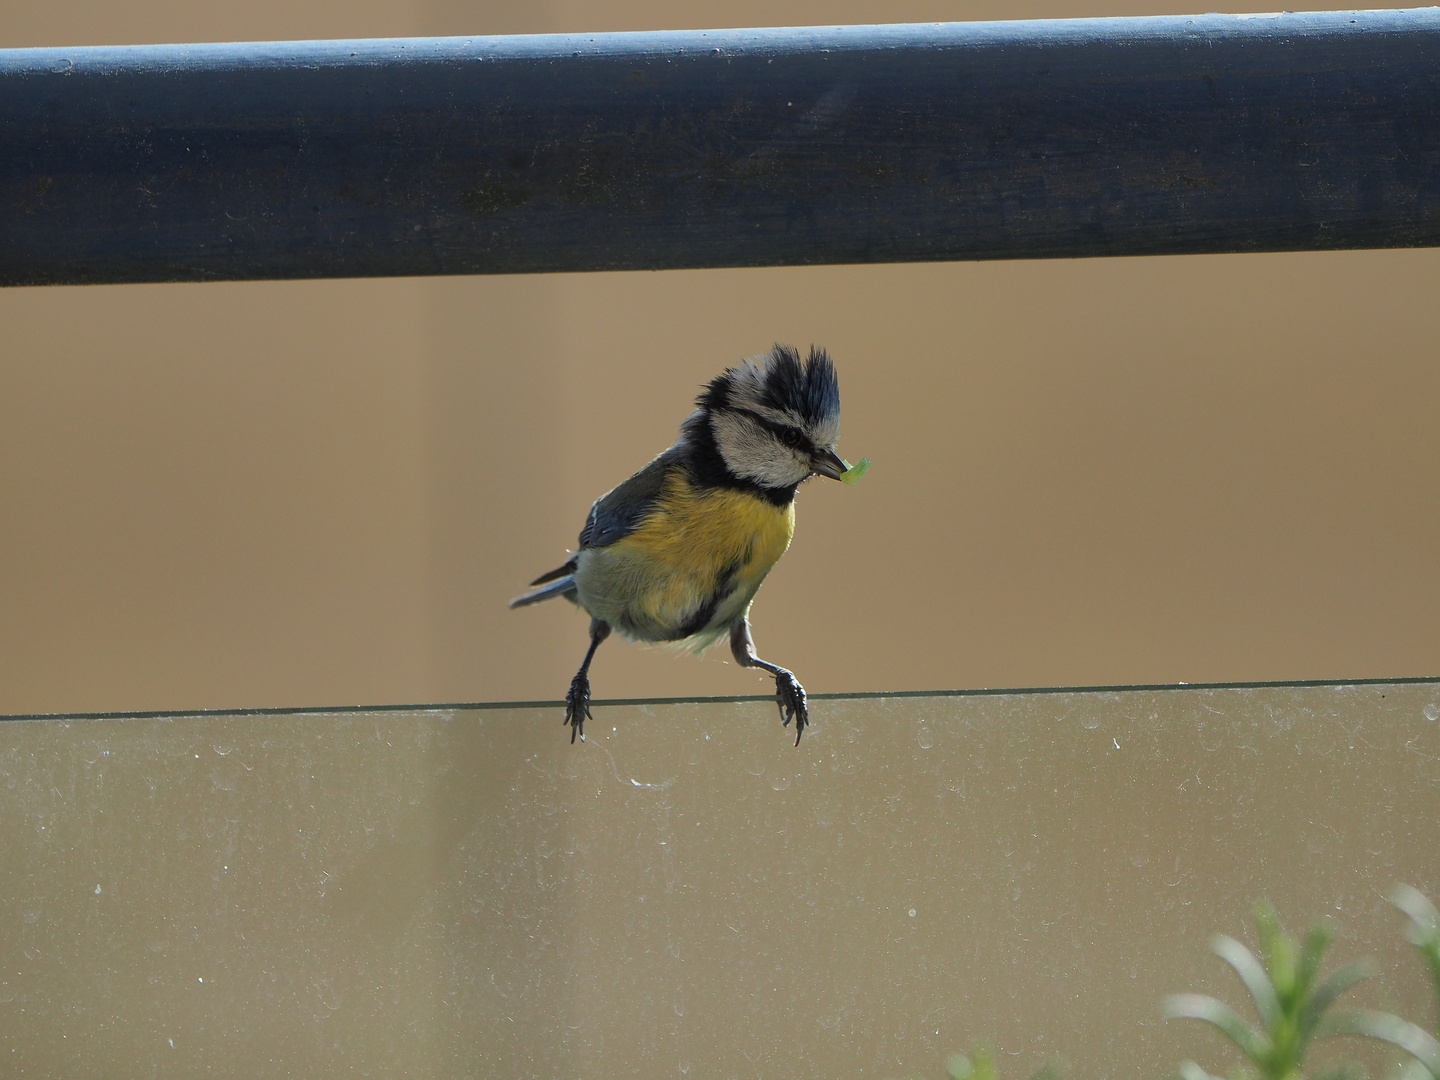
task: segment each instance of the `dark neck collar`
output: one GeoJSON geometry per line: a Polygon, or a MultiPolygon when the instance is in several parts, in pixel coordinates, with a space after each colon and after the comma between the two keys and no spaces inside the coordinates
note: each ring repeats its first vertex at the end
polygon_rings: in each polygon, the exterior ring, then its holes
{"type": "Polygon", "coordinates": [[[698,487],[715,487],[744,491],[781,508],[788,506],[793,502],[798,484],[780,488],[767,487],[733,473],[726,464],[715,442],[708,409],[703,407],[682,424],[682,436],[679,447],[684,461],[698,487]]]}

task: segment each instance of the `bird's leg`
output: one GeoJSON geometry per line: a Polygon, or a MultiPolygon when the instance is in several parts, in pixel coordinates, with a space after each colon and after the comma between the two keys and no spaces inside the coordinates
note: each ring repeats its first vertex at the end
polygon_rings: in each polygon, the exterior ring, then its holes
{"type": "Polygon", "coordinates": [[[755,653],[747,620],[743,620],[731,630],[730,640],[732,653],[740,666],[761,668],[774,675],[776,683],[776,697],[783,726],[787,726],[793,716],[796,726],[796,746],[809,722],[805,691],[789,670],[759,658],[755,653]]]}
{"type": "Polygon", "coordinates": [[[609,624],[599,619],[592,619],[590,630],[590,644],[579,670],[573,679],[566,697],[566,712],[564,722],[572,727],[571,739],[572,745],[577,736],[583,741],[583,724],[585,719],[592,718],[589,707],[590,689],[588,670],[597,648],[610,635],[611,629],[609,624]]]}

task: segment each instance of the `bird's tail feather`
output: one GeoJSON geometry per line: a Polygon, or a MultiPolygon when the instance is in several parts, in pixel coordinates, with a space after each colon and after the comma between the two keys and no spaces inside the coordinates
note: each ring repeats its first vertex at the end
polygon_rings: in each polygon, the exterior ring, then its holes
{"type": "Polygon", "coordinates": [[[512,609],[540,602],[554,597],[558,595],[574,594],[576,589],[573,574],[568,574],[563,577],[530,592],[511,601],[509,605],[512,609]]]}

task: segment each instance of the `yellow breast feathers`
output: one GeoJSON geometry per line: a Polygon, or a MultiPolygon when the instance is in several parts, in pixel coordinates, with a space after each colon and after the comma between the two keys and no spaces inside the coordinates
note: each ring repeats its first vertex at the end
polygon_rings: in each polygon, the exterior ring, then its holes
{"type": "Polygon", "coordinates": [[[679,470],[667,479],[662,496],[634,531],[608,548],[586,551],[583,558],[577,580],[583,607],[631,637],[654,641],[696,638],[688,644],[702,648],[718,637],[731,620],[744,611],[767,574],[788,547],[794,528],[794,503],[782,508],[741,490],[693,487],[679,470]]]}

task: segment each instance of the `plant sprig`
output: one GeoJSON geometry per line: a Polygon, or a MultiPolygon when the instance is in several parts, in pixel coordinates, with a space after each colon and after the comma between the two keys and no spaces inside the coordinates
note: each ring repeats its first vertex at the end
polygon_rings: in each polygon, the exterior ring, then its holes
{"type": "MultiPolygon", "coordinates": [[[[1249,993],[1261,1024],[1255,1028],[1227,1003],[1208,995],[1180,994],[1166,999],[1162,1009],[1167,1019],[1194,1019],[1210,1023],[1231,1040],[1263,1080],[1298,1080],[1302,1075],[1306,1056],[1314,1040],[1341,1034],[1355,1034],[1356,1013],[1329,1013],[1338,996],[1377,971],[1374,962],[1367,959],[1350,963],[1320,978],[1323,956],[1332,939],[1324,924],[1313,925],[1301,946],[1284,933],[1274,908],[1266,902],[1256,907],[1255,918],[1261,946],[1260,958],[1233,938],[1218,936],[1210,943],[1213,952],[1232,967],[1249,993]]],[[[1194,1062],[1184,1062],[1180,1070],[1183,1080],[1204,1080],[1210,1075],[1194,1062]]],[[[1325,1074],[1326,1080],[1350,1075],[1351,1070],[1341,1069],[1325,1074]]]]}
{"type": "MultiPolygon", "coordinates": [[[[1414,1058],[1432,1080],[1440,1080],[1440,1041],[1422,1028],[1390,1013],[1368,1010],[1358,1010],[1337,1019],[1337,1034],[1359,1035],[1383,1041],[1400,1049],[1414,1058]]],[[[1391,903],[1408,917],[1407,937],[1421,955],[1429,971],[1438,1000],[1440,1000],[1440,916],[1431,902],[1421,893],[1409,885],[1396,885],[1390,896],[1391,903]]]]}
{"type": "MultiPolygon", "coordinates": [[[[1285,934],[1273,906],[1263,902],[1254,911],[1260,943],[1259,955],[1227,935],[1212,938],[1211,950],[1233,969],[1250,995],[1259,1024],[1253,1025],[1227,1003],[1205,994],[1177,994],[1165,999],[1162,1008],[1166,1019],[1198,1019],[1218,1029],[1239,1049],[1248,1064],[1231,1075],[1231,1080],[1248,1080],[1257,1072],[1261,1080],[1307,1080],[1303,1067],[1314,1041],[1337,1036],[1359,1036],[1377,1040],[1402,1050],[1414,1060],[1389,1080],[1440,1080],[1440,1039],[1423,1028],[1385,1011],[1334,1007],[1341,995],[1379,970],[1372,959],[1362,959],[1321,975],[1323,960],[1332,938],[1324,924],[1313,925],[1301,944],[1285,934]]],[[[1440,1006],[1440,912],[1418,889],[1398,884],[1390,894],[1391,903],[1407,917],[1406,935],[1425,963],[1440,1006]]],[[[957,1055],[947,1063],[947,1080],[998,1080],[994,1054],[984,1042],[975,1044],[969,1056],[957,1055]]],[[[1359,1066],[1349,1064],[1317,1074],[1312,1080],[1361,1080],[1359,1066]]],[[[1220,1080],[1192,1060],[1179,1065],[1179,1080],[1220,1080]]],[[[1059,1069],[1048,1063],[1029,1080],[1059,1080],[1059,1069]]]]}
{"type": "MultiPolygon", "coordinates": [[[[947,1063],[947,1080],[998,1080],[993,1051],[986,1043],[978,1042],[973,1045],[970,1056],[962,1054],[952,1057],[947,1063]]],[[[1059,1080],[1060,1074],[1059,1067],[1052,1063],[1048,1063],[1031,1075],[1030,1080],[1059,1080]]]]}
{"type": "Polygon", "coordinates": [[[1420,954],[1429,971],[1438,1002],[1440,1006],[1440,914],[1428,898],[1418,890],[1408,885],[1401,884],[1395,886],[1390,895],[1391,903],[1408,917],[1407,938],[1420,954]]]}

